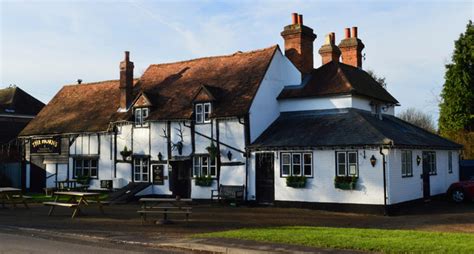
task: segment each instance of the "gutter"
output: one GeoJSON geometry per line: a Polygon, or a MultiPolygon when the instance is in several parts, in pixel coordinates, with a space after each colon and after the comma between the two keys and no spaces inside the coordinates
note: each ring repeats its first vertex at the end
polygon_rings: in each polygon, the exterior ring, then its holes
{"type": "Polygon", "coordinates": [[[382,164],[383,168],[383,179],[384,197],[384,216],[386,216],[388,215],[387,202],[387,190],[386,173],[386,156],[383,152],[383,146],[382,148],[381,146],[379,151],[383,158],[382,164]]]}

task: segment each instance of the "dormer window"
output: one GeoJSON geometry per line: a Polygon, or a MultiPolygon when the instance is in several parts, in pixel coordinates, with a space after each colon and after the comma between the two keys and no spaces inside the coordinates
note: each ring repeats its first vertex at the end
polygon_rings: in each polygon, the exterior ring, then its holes
{"type": "Polygon", "coordinates": [[[195,117],[196,123],[209,123],[210,121],[211,107],[211,103],[207,102],[209,103],[199,103],[195,104],[195,117]]]}
{"type": "Polygon", "coordinates": [[[135,127],[146,127],[148,126],[148,122],[146,122],[146,119],[149,115],[149,108],[135,108],[134,113],[135,123],[135,127]]]}

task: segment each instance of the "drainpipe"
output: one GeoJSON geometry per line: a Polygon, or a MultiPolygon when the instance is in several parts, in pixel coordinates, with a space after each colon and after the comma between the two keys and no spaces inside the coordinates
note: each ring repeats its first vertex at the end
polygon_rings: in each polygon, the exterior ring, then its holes
{"type": "Polygon", "coordinates": [[[383,148],[381,146],[379,151],[382,156],[383,160],[382,162],[383,168],[383,179],[384,197],[384,216],[386,216],[388,215],[387,206],[387,191],[386,174],[386,155],[382,152],[383,148]]]}

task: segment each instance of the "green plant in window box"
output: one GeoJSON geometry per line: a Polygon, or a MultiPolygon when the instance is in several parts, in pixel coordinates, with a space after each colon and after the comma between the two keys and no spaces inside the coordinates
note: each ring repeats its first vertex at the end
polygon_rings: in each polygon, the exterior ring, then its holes
{"type": "Polygon", "coordinates": [[[212,182],[213,180],[211,176],[199,176],[195,178],[195,185],[199,186],[208,187],[212,185],[212,182]]]}
{"type": "Polygon", "coordinates": [[[335,188],[336,188],[344,190],[353,190],[356,188],[357,180],[358,182],[358,177],[354,176],[336,176],[334,180],[335,188]]]}
{"type": "Polygon", "coordinates": [[[126,145],[124,148],[124,150],[120,151],[120,153],[124,161],[126,161],[128,157],[130,157],[132,155],[132,151],[130,149],[129,151],[126,145]]]}
{"type": "Polygon", "coordinates": [[[211,158],[217,158],[219,151],[215,145],[214,142],[211,142],[210,146],[206,147],[206,149],[208,152],[211,158]]]}
{"type": "Polygon", "coordinates": [[[286,179],[286,183],[288,187],[297,188],[305,188],[306,184],[307,177],[303,176],[288,176],[286,179]]]}

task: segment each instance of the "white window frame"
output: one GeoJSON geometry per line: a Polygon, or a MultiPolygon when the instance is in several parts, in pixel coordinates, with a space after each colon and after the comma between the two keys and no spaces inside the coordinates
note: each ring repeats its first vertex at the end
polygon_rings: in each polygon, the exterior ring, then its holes
{"type": "Polygon", "coordinates": [[[195,119],[196,123],[201,123],[199,124],[206,123],[210,123],[211,121],[210,117],[212,110],[212,106],[210,102],[206,102],[208,103],[196,103],[195,106],[195,119]]]}
{"type": "Polygon", "coordinates": [[[204,156],[206,155],[202,156],[195,156],[193,159],[193,177],[210,176],[213,178],[217,178],[217,158],[212,159],[210,156],[204,156]],[[207,173],[208,174],[204,174],[204,169],[207,173]]]}
{"type": "Polygon", "coordinates": [[[99,174],[99,166],[98,159],[86,158],[75,158],[73,162],[74,168],[74,174],[73,178],[77,178],[79,176],[77,171],[81,171],[81,175],[95,179],[97,179],[99,174]],[[84,174],[84,169],[87,169],[88,173],[89,174],[84,174]],[[91,174],[92,170],[95,170],[96,174],[94,175],[91,174]],[[86,161],[88,162],[88,166],[84,166],[84,162],[86,161]],[[93,161],[95,162],[95,166],[91,166],[93,161]]]}
{"type": "Polygon", "coordinates": [[[336,176],[348,176],[352,177],[353,176],[358,177],[359,175],[358,151],[336,151],[336,176]],[[350,156],[351,154],[355,154],[356,161],[354,162],[349,162],[350,156]],[[344,174],[340,174],[339,169],[339,165],[344,165],[344,174]],[[344,163],[340,163],[339,160],[339,154],[344,155],[344,163]],[[351,165],[355,165],[355,174],[351,174],[350,169],[351,165]]]}
{"type": "Polygon", "coordinates": [[[134,158],[133,161],[133,181],[136,182],[150,182],[150,170],[149,159],[147,158],[134,158]],[[144,181],[144,176],[146,176],[146,178],[144,181]],[[136,177],[139,176],[138,178],[136,177]]]}
{"type": "Polygon", "coordinates": [[[412,177],[413,175],[413,155],[411,150],[402,150],[401,153],[401,169],[402,177],[412,177]]]}
{"type": "Polygon", "coordinates": [[[452,156],[452,151],[448,151],[448,173],[451,174],[453,173],[453,169],[452,156]]]}
{"type": "Polygon", "coordinates": [[[428,151],[429,163],[429,174],[432,175],[437,175],[436,160],[436,152],[434,151],[428,151]]]}
{"type": "Polygon", "coordinates": [[[146,121],[146,117],[147,119],[149,115],[149,108],[135,108],[134,110],[134,114],[135,120],[134,122],[136,127],[148,127],[148,122],[146,121]]]}
{"type": "Polygon", "coordinates": [[[281,159],[280,166],[280,177],[297,176],[304,176],[310,178],[314,177],[313,176],[313,154],[309,152],[282,152],[280,155],[281,159]],[[311,159],[311,164],[309,165],[305,164],[304,159],[305,155],[309,155],[311,159]],[[311,174],[305,174],[305,170],[304,170],[306,166],[310,166],[311,168],[311,174]],[[293,159],[295,155],[300,157],[300,159],[299,164],[294,163],[293,159]],[[294,171],[294,167],[296,166],[300,166],[300,174],[295,174],[294,171]],[[285,156],[289,156],[289,163],[284,163],[283,157],[285,156]],[[288,174],[284,173],[283,168],[284,166],[288,166],[288,174]]]}

